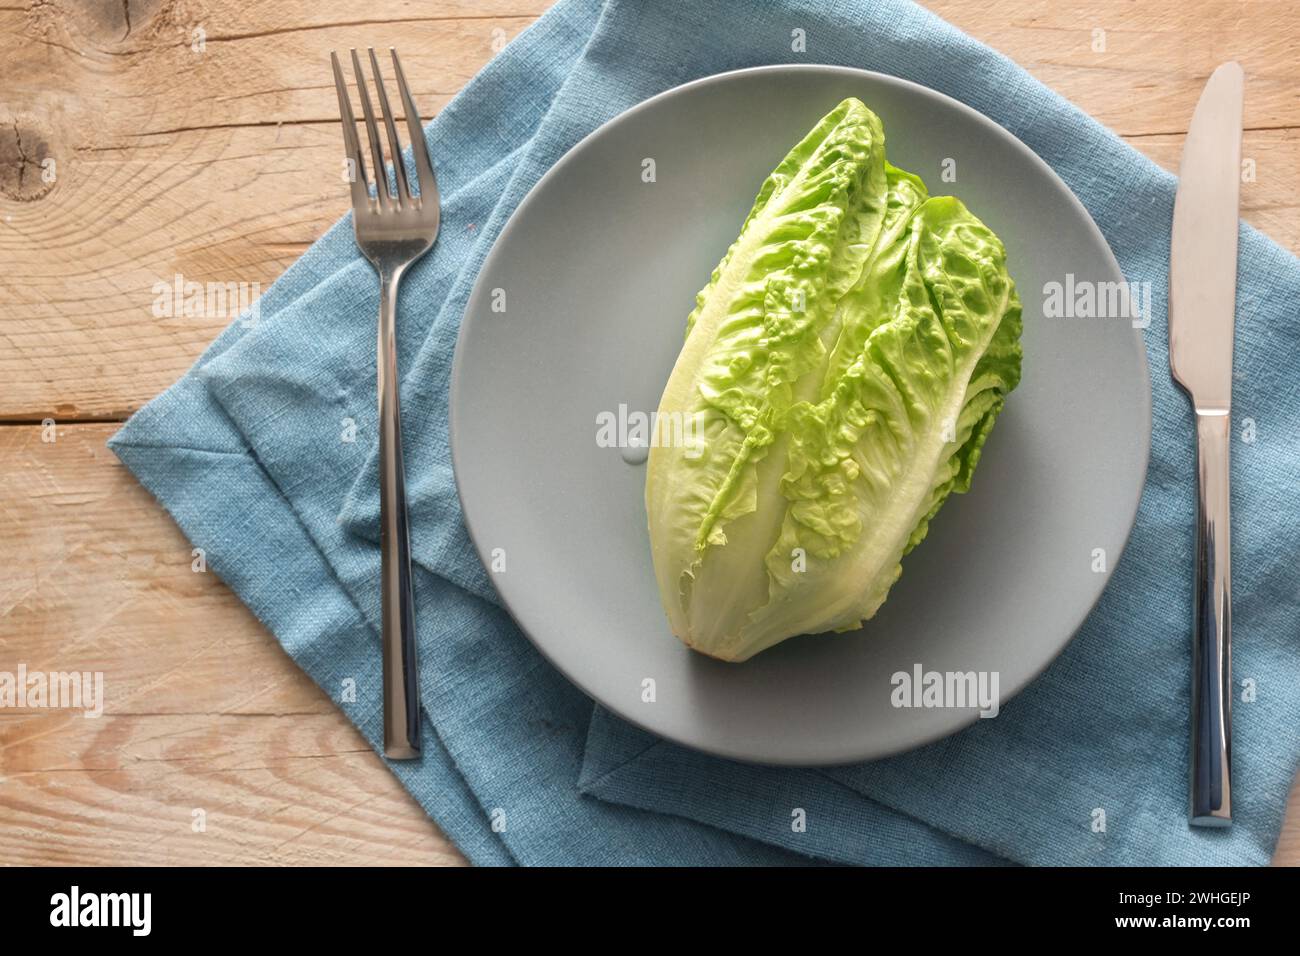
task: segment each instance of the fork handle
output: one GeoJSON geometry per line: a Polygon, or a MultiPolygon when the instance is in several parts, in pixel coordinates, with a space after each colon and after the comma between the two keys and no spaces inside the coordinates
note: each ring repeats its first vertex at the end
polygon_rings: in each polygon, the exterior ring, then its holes
{"type": "Polygon", "coordinates": [[[1226,412],[1197,412],[1198,488],[1192,671],[1191,826],[1228,826],[1231,821],[1231,700],[1232,696],[1230,566],[1229,476],[1230,417],[1226,412]]]}
{"type": "Polygon", "coordinates": [[[411,759],[420,756],[420,709],[418,693],[414,608],[405,486],[396,348],[396,303],[401,270],[380,274],[380,313],[378,327],[377,364],[380,431],[379,440],[381,517],[383,682],[384,686],[384,754],[391,759],[411,759]]]}

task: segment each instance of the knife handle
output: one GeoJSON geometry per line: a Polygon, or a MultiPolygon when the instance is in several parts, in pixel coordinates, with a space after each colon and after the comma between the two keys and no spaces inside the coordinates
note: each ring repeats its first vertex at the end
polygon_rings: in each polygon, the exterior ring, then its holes
{"type": "Polygon", "coordinates": [[[1222,827],[1231,823],[1230,779],[1231,775],[1231,704],[1233,688],[1231,669],[1230,529],[1229,508],[1229,456],[1231,417],[1227,410],[1196,411],[1198,447],[1198,491],[1192,669],[1192,725],[1190,825],[1222,827]]]}

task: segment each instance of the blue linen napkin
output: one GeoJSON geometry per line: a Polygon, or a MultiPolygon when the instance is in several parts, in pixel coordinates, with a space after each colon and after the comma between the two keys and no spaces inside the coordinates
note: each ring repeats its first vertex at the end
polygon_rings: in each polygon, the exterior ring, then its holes
{"type": "MultiPolygon", "coordinates": [[[[1006,59],[903,0],[751,3],[717,0],[670,7],[623,0],[562,0],[477,75],[427,129],[444,199],[442,235],[404,284],[399,319],[426,753],[389,767],[469,859],[480,864],[780,864],[824,861],[875,864],[1260,864],[1270,860],[1300,752],[1300,569],[1289,553],[1300,529],[1300,383],[1292,370],[1300,335],[1292,310],[1300,299],[1300,263],[1248,226],[1241,233],[1235,397],[1238,434],[1234,455],[1236,679],[1250,691],[1235,705],[1235,825],[1227,831],[1190,830],[1185,821],[1193,450],[1190,411],[1167,377],[1165,297],[1174,179],[1006,59]],[[712,72],[776,62],[824,62],[872,69],[914,80],[962,100],[1008,128],[1050,163],[1090,209],[1131,281],[1148,281],[1156,295],[1146,339],[1154,390],[1153,454],[1136,528],[1103,599],[1066,652],[995,719],[900,757],[848,767],[793,769],[741,765],[697,754],[632,727],[593,704],[549,667],[503,611],[463,529],[447,448],[447,386],[455,335],[478,269],[500,228],[532,185],[568,148],[607,119],[656,92],[712,72]],[[791,826],[795,808],[805,811],[806,828],[791,826]]],[[[373,327],[379,297],[373,271],[357,254],[346,217],[267,290],[253,322],[236,320],[178,383],[135,415],[110,445],[171,513],[208,561],[377,748],[381,733],[373,327]]]]}

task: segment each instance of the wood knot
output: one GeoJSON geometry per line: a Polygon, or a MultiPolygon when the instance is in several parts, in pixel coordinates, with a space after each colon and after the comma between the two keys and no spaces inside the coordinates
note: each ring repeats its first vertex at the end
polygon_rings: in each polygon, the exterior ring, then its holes
{"type": "Polygon", "coordinates": [[[176,47],[180,37],[189,37],[194,27],[204,22],[208,15],[204,0],[30,0],[26,10],[24,33],[56,46],[66,48],[78,55],[104,60],[109,56],[130,56],[156,53],[176,47]]]}
{"type": "Polygon", "coordinates": [[[0,121],[0,196],[11,200],[26,202],[38,200],[52,191],[57,180],[57,161],[52,154],[49,132],[40,124],[29,117],[22,116],[0,121]]]}

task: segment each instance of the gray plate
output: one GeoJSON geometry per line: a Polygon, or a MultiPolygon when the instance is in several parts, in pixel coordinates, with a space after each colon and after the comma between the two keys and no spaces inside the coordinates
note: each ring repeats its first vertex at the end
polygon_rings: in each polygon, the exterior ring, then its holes
{"type": "Polygon", "coordinates": [[[1044,318],[1044,287],[1054,280],[1122,281],[1120,270],[1089,214],[1045,163],[996,123],[944,95],[898,79],[853,69],[807,66],[757,68],[710,77],[655,96],[606,124],[576,146],[539,182],[506,225],[482,269],[460,333],[451,388],[452,451],[467,524],[484,563],[506,564],[493,578],[509,610],[546,657],[586,693],[615,713],[672,741],[731,758],[780,764],[824,764],[880,757],[947,735],[978,718],[975,709],[901,709],[891,705],[891,676],[900,671],[997,671],[1004,702],[1060,654],[1102,592],[1134,522],[1150,449],[1150,389],[1141,336],[1125,318],[1044,318]],[[1024,374],[988,442],[970,494],[951,497],[877,616],[855,634],[795,638],[739,666],[715,662],[685,649],[668,630],[653,576],[643,500],[644,469],[596,441],[598,412],[654,411],[682,341],[694,295],[735,236],[762,180],[815,121],[850,94],[883,117],[890,161],[923,176],[934,194],[955,193],[1003,239],[1024,303],[1024,374]],[[655,160],[655,182],[642,181],[644,159],[655,160]],[[956,182],[943,182],[944,160],[955,160],[956,182]],[[643,700],[646,679],[654,679],[654,702],[643,700]]]}

